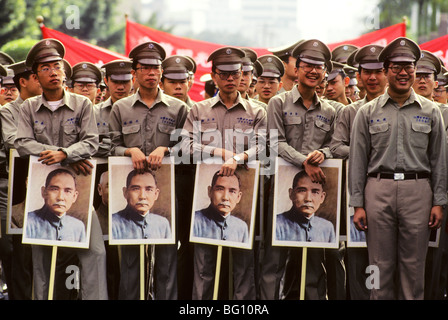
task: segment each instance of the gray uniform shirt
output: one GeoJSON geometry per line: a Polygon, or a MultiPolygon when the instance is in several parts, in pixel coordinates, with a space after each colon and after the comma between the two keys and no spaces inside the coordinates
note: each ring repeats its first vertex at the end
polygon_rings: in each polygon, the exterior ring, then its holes
{"type": "Polygon", "coordinates": [[[246,152],[250,160],[254,160],[256,156],[262,153],[266,146],[266,131],[267,123],[266,112],[264,108],[250,100],[243,99],[238,91],[237,98],[233,106],[228,109],[218,95],[195,104],[191,109],[185,122],[184,129],[183,150],[186,150],[192,154],[211,154],[215,148],[221,148],[238,153],[246,152]]]}
{"type": "Polygon", "coordinates": [[[315,242],[335,242],[335,232],[333,224],[329,221],[323,218],[314,215],[309,218],[306,218],[290,209],[289,211],[276,215],[276,240],[283,241],[292,241],[315,242]]]}
{"type": "Polygon", "coordinates": [[[349,155],[350,139],[350,135],[353,124],[354,119],[359,108],[363,105],[367,103],[367,99],[363,98],[343,108],[339,114],[337,118],[336,123],[334,129],[334,133],[330,145],[330,150],[334,158],[346,159],[349,155]]]}
{"type": "Polygon", "coordinates": [[[24,101],[20,96],[17,99],[3,106],[0,110],[0,114],[2,133],[3,140],[6,151],[8,153],[10,149],[15,149],[14,142],[16,137],[17,129],[20,107],[24,101]]]}
{"type": "Polygon", "coordinates": [[[93,106],[96,124],[98,129],[99,137],[99,146],[98,151],[94,156],[101,157],[106,157],[110,155],[111,147],[111,143],[109,131],[109,118],[113,103],[111,97],[104,101],[93,106]]]}
{"type": "Polygon", "coordinates": [[[124,156],[126,149],[133,147],[137,147],[147,156],[158,147],[161,146],[169,147],[174,145],[177,141],[171,141],[170,136],[175,129],[182,128],[188,112],[188,106],[180,100],[165,94],[159,88],[157,97],[152,106],[148,106],[141,100],[139,90],[133,95],[129,97],[121,99],[113,104],[109,120],[109,125],[112,145],[111,154],[118,156],[124,156]]]}
{"type": "Polygon", "coordinates": [[[313,103],[308,110],[303,104],[303,100],[296,84],[292,90],[275,96],[271,98],[268,104],[268,127],[271,138],[271,150],[278,150],[278,155],[287,161],[301,168],[309,152],[316,150],[322,151],[327,159],[332,157],[329,146],[333,132],[333,128],[336,115],[335,109],[325,101],[321,99],[315,94],[313,103]],[[274,132],[278,132],[276,139],[272,139],[274,132]]]}
{"type": "Polygon", "coordinates": [[[126,208],[112,215],[112,231],[113,239],[167,239],[171,237],[171,231],[169,223],[167,219],[157,214],[151,213],[149,212],[144,216],[134,211],[128,206],[126,208]]]}
{"type": "Polygon", "coordinates": [[[351,136],[349,176],[350,205],[354,207],[364,207],[364,190],[368,173],[390,172],[425,172],[430,173],[430,180],[433,192],[433,205],[443,205],[447,202],[446,149],[446,133],[440,109],[435,103],[417,94],[411,88],[411,93],[407,101],[400,108],[390,97],[387,92],[379,97],[361,107],[356,115],[351,136]]]}
{"type": "Polygon", "coordinates": [[[26,234],[28,238],[47,240],[49,240],[83,242],[86,240],[86,234],[85,227],[82,221],[66,214],[60,217],[51,212],[44,206],[41,209],[28,213],[26,224],[26,234]]]}
{"type": "Polygon", "coordinates": [[[249,237],[247,224],[241,219],[230,214],[225,217],[216,212],[209,205],[209,207],[195,212],[193,231],[194,236],[204,238],[237,242],[246,243],[249,241],[249,237]]]}
{"type": "Polygon", "coordinates": [[[37,155],[46,150],[62,150],[68,155],[64,163],[71,163],[88,158],[94,155],[97,151],[99,142],[98,137],[98,132],[91,102],[87,97],[64,91],[62,102],[56,110],[52,111],[43,94],[26,100],[20,109],[16,140],[14,144],[20,156],[37,155]]]}

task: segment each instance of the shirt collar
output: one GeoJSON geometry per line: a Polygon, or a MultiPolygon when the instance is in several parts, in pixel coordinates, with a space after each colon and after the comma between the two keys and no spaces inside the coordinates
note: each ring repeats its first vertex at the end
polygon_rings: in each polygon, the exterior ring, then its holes
{"type": "MultiPolygon", "coordinates": [[[[422,106],[421,101],[419,97],[415,92],[413,88],[411,88],[410,94],[408,98],[403,105],[403,107],[414,103],[418,103],[416,104],[421,108],[422,106]]],[[[388,93],[388,88],[385,93],[381,96],[380,97],[379,103],[381,107],[384,107],[389,100],[394,101],[390,96],[388,93]]]]}
{"type": "MultiPolygon", "coordinates": [[[[298,85],[296,84],[291,91],[292,92],[293,102],[293,103],[297,103],[297,102],[300,98],[300,101],[303,105],[303,99],[300,92],[298,88],[298,85]]],[[[315,108],[320,108],[321,104],[321,101],[316,92],[314,92],[313,99],[313,104],[310,109],[315,108]]]]}
{"type": "Polygon", "coordinates": [[[45,204],[44,207],[40,210],[42,210],[42,214],[47,221],[54,227],[56,228],[59,226],[63,225],[65,221],[66,214],[65,212],[62,216],[58,216],[51,212],[45,204]]]}
{"type": "MultiPolygon", "coordinates": [[[[247,100],[243,99],[240,93],[240,92],[237,91],[237,97],[235,102],[230,109],[232,109],[240,105],[246,110],[246,106],[247,100]]],[[[216,106],[219,103],[224,106],[225,106],[224,102],[222,101],[220,97],[219,92],[214,97],[210,98],[211,99],[211,106],[212,108],[216,106]]]]}
{"type": "MultiPolygon", "coordinates": [[[[157,95],[154,101],[153,106],[155,106],[160,103],[162,103],[166,106],[168,107],[170,105],[168,99],[164,93],[162,92],[160,88],[156,89],[158,90],[157,95]]],[[[136,89],[138,90],[132,96],[132,105],[133,107],[136,103],[138,101],[143,104],[146,105],[143,101],[140,94],[140,89],[136,89]]]]}
{"type": "Polygon", "coordinates": [[[286,215],[290,220],[295,222],[299,224],[300,226],[304,228],[313,226],[314,218],[315,215],[314,214],[309,218],[307,218],[300,214],[296,212],[295,211],[292,207],[286,214],[286,215]]]}
{"type": "MultiPolygon", "coordinates": [[[[69,99],[70,93],[65,90],[63,90],[63,95],[62,100],[59,106],[56,110],[62,107],[63,106],[67,106],[69,109],[74,110],[74,107],[69,103],[69,99]]],[[[44,106],[50,110],[51,110],[50,106],[49,106],[48,102],[45,98],[44,94],[42,92],[41,99],[41,104],[38,105],[36,109],[36,113],[42,106],[44,106]]]]}

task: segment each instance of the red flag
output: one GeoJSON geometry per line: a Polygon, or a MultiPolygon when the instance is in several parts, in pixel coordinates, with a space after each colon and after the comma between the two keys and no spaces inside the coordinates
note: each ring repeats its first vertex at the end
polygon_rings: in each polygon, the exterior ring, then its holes
{"type": "Polygon", "coordinates": [[[351,44],[360,47],[367,45],[374,44],[385,46],[393,40],[399,37],[406,37],[406,24],[403,22],[381,29],[365,34],[357,38],[336,43],[333,43],[328,45],[331,50],[340,45],[345,44],[351,44]]]}
{"type": "MultiPolygon", "coordinates": [[[[126,23],[126,37],[125,52],[127,56],[135,46],[148,41],[153,41],[158,43],[165,49],[167,57],[174,55],[183,55],[192,57],[195,61],[197,65],[197,69],[195,75],[195,82],[189,94],[192,100],[197,101],[203,100],[203,96],[204,84],[198,81],[203,74],[211,72],[211,63],[207,63],[207,59],[212,52],[216,49],[224,46],[222,45],[198,40],[194,40],[177,36],[164,32],[127,20],[126,23]]],[[[270,53],[267,49],[259,48],[252,48],[259,56],[270,53]]]]}
{"type": "Polygon", "coordinates": [[[66,50],[64,58],[72,65],[81,62],[90,62],[95,64],[99,67],[106,63],[116,59],[129,59],[129,58],[114,52],[69,36],[63,33],[46,27],[42,23],[41,28],[43,38],[52,38],[61,41],[64,45],[66,50]]]}
{"type": "Polygon", "coordinates": [[[421,50],[426,50],[441,58],[445,66],[448,66],[448,35],[443,36],[424,43],[420,45],[421,50]]]}

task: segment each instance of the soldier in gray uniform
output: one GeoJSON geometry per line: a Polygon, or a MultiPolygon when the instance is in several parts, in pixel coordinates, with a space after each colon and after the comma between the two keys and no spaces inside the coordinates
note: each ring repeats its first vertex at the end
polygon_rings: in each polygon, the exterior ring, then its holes
{"type": "Polygon", "coordinates": [[[167,58],[162,62],[162,69],[163,71],[160,86],[164,93],[179,99],[184,102],[190,107],[191,107],[194,103],[188,95],[190,87],[190,81],[191,77],[190,73],[193,72],[194,67],[194,63],[191,58],[184,56],[175,55],[167,58]]]}
{"type": "Polygon", "coordinates": [[[282,80],[285,70],[283,63],[276,55],[268,55],[259,56],[258,61],[263,67],[263,71],[258,75],[257,80],[256,86],[255,86],[258,97],[258,100],[268,105],[269,100],[278,93],[281,89],[283,84],[282,80]]]}
{"type": "Polygon", "coordinates": [[[0,76],[0,91],[0,106],[15,100],[18,95],[18,90],[14,83],[13,78],[14,75],[13,70],[9,69],[9,65],[14,64],[15,60],[5,52],[0,52],[0,64],[6,69],[6,74],[0,76]]]}
{"type": "Polygon", "coordinates": [[[372,283],[370,299],[424,299],[425,261],[427,252],[430,230],[440,228],[443,215],[443,208],[447,201],[446,152],[446,134],[440,111],[436,104],[416,94],[412,88],[415,78],[416,63],[420,59],[421,51],[416,43],[406,37],[399,37],[387,45],[381,52],[378,59],[383,62],[389,86],[384,94],[361,107],[358,111],[353,124],[353,130],[351,135],[349,177],[350,206],[355,208],[354,222],[359,230],[368,230],[366,236],[370,265],[377,268],[379,283],[372,283]]]}
{"type": "Polygon", "coordinates": [[[448,94],[447,90],[448,82],[448,69],[442,64],[441,70],[439,74],[437,76],[437,82],[438,86],[434,89],[433,94],[433,99],[440,104],[447,104],[448,102],[448,94]]]}
{"type": "MultiPolygon", "coordinates": [[[[166,54],[163,48],[157,42],[147,42],[133,48],[129,55],[132,61],[132,73],[139,84],[139,88],[135,94],[116,102],[112,108],[109,120],[109,124],[112,147],[111,155],[131,157],[134,168],[139,172],[144,172],[146,167],[156,171],[160,166],[164,157],[177,150],[175,146],[176,142],[171,140],[171,133],[182,127],[188,112],[188,108],[186,104],[178,99],[165,94],[158,87],[162,74],[161,66],[166,54]]],[[[177,245],[155,245],[155,299],[166,300],[177,299],[177,245]]],[[[122,255],[120,291],[120,299],[139,299],[139,246],[127,246],[122,248],[122,255]]]]}
{"type": "MultiPolygon", "coordinates": [[[[184,126],[183,150],[192,156],[194,160],[203,160],[213,158],[224,161],[219,174],[226,176],[233,175],[238,164],[251,160],[262,154],[265,147],[266,133],[266,111],[261,106],[243,98],[237,89],[239,84],[242,70],[242,60],[245,56],[244,51],[233,47],[224,47],[216,50],[210,54],[208,61],[212,61],[212,78],[217,85],[219,91],[216,96],[197,103],[191,108],[184,126]],[[243,142],[240,144],[234,143],[234,139],[243,142]]],[[[216,261],[216,246],[201,244],[194,244],[195,261],[194,272],[193,299],[203,300],[211,299],[213,291],[214,267],[209,262],[216,261]]],[[[254,262],[254,252],[250,250],[232,248],[233,262],[234,288],[233,297],[238,300],[255,299],[254,262]]]]}
{"type": "Polygon", "coordinates": [[[418,94],[432,101],[433,101],[433,93],[438,84],[437,81],[437,76],[441,71],[442,66],[440,60],[435,55],[428,51],[422,49],[422,56],[418,61],[416,65],[416,78],[413,87],[414,91],[418,94]]]}
{"type": "MultiPolygon", "coordinates": [[[[325,44],[318,40],[308,40],[300,43],[292,52],[292,56],[296,58],[296,70],[298,77],[298,84],[291,91],[272,97],[268,105],[268,126],[271,138],[270,151],[277,150],[278,156],[298,167],[304,169],[313,182],[325,182],[325,176],[319,164],[332,156],[329,149],[336,113],[335,109],[324,100],[319,99],[314,89],[323,81],[326,70],[331,71],[331,52],[325,44]],[[277,133],[277,137],[273,136],[274,129],[277,133]]],[[[297,283],[298,259],[300,259],[300,249],[291,249],[284,247],[271,247],[271,229],[268,225],[266,238],[265,253],[260,278],[260,295],[261,299],[273,300],[285,297],[289,298],[298,293],[297,283]],[[283,290],[279,290],[281,281],[284,283],[283,290]],[[290,265],[292,270],[284,272],[290,265]]],[[[323,267],[323,249],[310,249],[308,252],[306,286],[306,299],[326,299],[325,271],[323,267]]],[[[272,224],[272,203],[269,208],[270,217],[267,221],[272,224]]]]}
{"type": "Polygon", "coordinates": [[[114,60],[102,66],[105,71],[104,81],[110,93],[109,98],[102,102],[94,105],[94,112],[99,134],[100,144],[97,152],[94,156],[101,157],[106,157],[111,155],[111,143],[109,123],[109,117],[113,104],[119,100],[127,97],[131,94],[131,90],[133,82],[132,67],[132,62],[127,60],[114,60]]]}
{"type": "MultiPolygon", "coordinates": [[[[77,173],[91,174],[92,164],[87,160],[98,150],[98,135],[91,103],[86,97],[71,93],[63,89],[63,84],[65,76],[62,60],[65,53],[65,48],[57,39],[44,39],[32,47],[27,56],[26,65],[30,67],[37,76],[44,94],[26,99],[20,109],[16,138],[14,145],[21,157],[32,155],[39,156],[38,161],[49,165],[58,163],[71,166],[77,173]]],[[[100,226],[96,215],[92,215],[91,232],[89,248],[75,250],[82,266],[81,271],[81,291],[82,299],[107,299],[105,252],[100,226]]],[[[47,299],[51,248],[42,246],[33,246],[34,291],[36,299],[47,299]]]]}
{"type": "MultiPolygon", "coordinates": [[[[355,63],[358,67],[357,79],[366,90],[366,94],[364,98],[353,103],[343,108],[335,124],[335,129],[330,146],[330,150],[335,158],[348,159],[350,146],[350,137],[356,113],[361,106],[383,94],[387,84],[387,79],[383,67],[383,63],[378,61],[378,57],[383,47],[378,45],[367,45],[356,51],[353,57],[355,63]]],[[[363,248],[347,248],[346,253],[347,262],[345,263],[347,271],[348,286],[347,290],[348,294],[347,297],[354,300],[365,300],[369,299],[369,291],[365,285],[365,281],[368,275],[365,272],[368,262],[367,250],[363,248]]],[[[348,231],[351,235],[351,241],[365,241],[365,233],[356,229],[353,223],[348,231]]],[[[341,215],[341,221],[346,221],[346,213],[341,215]]],[[[344,194],[346,180],[344,181],[342,189],[344,194]]],[[[341,210],[345,211],[346,206],[344,204],[341,210]]],[[[345,203],[344,196],[341,203],[345,203]]],[[[351,223],[354,216],[350,216],[351,223]]]]}
{"type": "MultiPolygon", "coordinates": [[[[1,128],[5,154],[9,156],[10,149],[14,149],[14,141],[16,136],[19,113],[21,104],[28,98],[42,94],[42,89],[36,75],[32,72],[31,68],[25,66],[25,60],[9,66],[10,69],[14,71],[14,81],[19,91],[19,95],[17,99],[3,106],[0,110],[1,128]]],[[[13,274],[11,286],[9,292],[9,299],[14,300],[31,300],[32,296],[32,276],[31,253],[31,246],[28,244],[22,244],[22,234],[12,234],[13,253],[12,262],[12,270],[13,274]]],[[[23,228],[24,207],[22,206],[17,215],[16,228],[23,228]]],[[[12,219],[16,216],[13,213],[12,219]]]]}
{"type": "Polygon", "coordinates": [[[71,92],[86,96],[92,102],[92,106],[96,104],[96,99],[100,92],[99,84],[101,81],[102,75],[100,69],[92,63],[88,62],[81,62],[74,65],[72,69],[71,82],[71,92]]]}

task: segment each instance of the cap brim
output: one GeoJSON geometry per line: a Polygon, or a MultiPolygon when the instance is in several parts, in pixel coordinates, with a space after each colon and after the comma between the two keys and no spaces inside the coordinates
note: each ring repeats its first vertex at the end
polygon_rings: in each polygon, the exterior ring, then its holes
{"type": "Polygon", "coordinates": [[[382,69],[384,66],[385,65],[381,62],[370,62],[366,63],[362,63],[361,62],[360,67],[364,69],[373,70],[382,69]]]}
{"type": "Polygon", "coordinates": [[[390,57],[388,60],[392,62],[415,62],[416,60],[416,59],[411,57],[405,56],[397,56],[395,57],[390,57]]]}
{"type": "Polygon", "coordinates": [[[241,64],[221,64],[223,65],[219,65],[215,66],[218,67],[216,68],[222,71],[236,71],[241,69],[241,64]]]}
{"type": "Polygon", "coordinates": [[[168,79],[175,80],[184,80],[189,78],[189,74],[187,73],[164,73],[163,76],[168,79]]]}
{"type": "Polygon", "coordinates": [[[119,81],[128,81],[132,79],[132,74],[114,74],[110,75],[110,77],[112,80],[119,81]]]}

